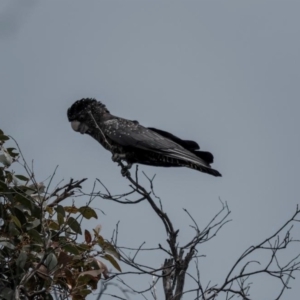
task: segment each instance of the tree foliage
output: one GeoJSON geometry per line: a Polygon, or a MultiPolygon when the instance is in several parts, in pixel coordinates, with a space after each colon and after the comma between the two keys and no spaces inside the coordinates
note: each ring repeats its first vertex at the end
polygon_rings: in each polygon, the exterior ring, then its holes
{"type": "Polygon", "coordinates": [[[108,269],[104,261],[109,261],[116,269],[121,270],[117,261],[119,254],[112,245],[101,236],[100,232],[101,226],[97,226],[92,233],[87,230],[83,230],[81,223],[83,219],[98,218],[94,209],[90,207],[91,199],[86,205],[79,207],[74,204],[70,206],[62,204],[65,200],[76,196],[82,184],[86,179],[78,180],[71,179],[67,184],[58,186],[51,191],[49,186],[37,182],[33,173],[22,158],[22,154],[18,149],[5,147],[10,138],[0,130],[0,232],[0,299],[54,299],[56,294],[61,300],[70,297],[75,300],[85,299],[88,294],[97,289],[97,285],[100,279],[108,277],[108,269]],[[16,174],[12,168],[20,164],[25,174],[16,174]],[[78,238],[83,234],[84,238],[78,238]]]}

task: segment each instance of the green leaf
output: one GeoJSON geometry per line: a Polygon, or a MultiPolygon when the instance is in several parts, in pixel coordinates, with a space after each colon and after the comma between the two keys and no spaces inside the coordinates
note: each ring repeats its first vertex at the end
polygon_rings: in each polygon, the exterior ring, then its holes
{"type": "Polygon", "coordinates": [[[26,177],[22,175],[15,175],[15,177],[22,181],[28,181],[30,180],[26,177]]]}
{"type": "Polygon", "coordinates": [[[101,246],[103,250],[107,253],[111,254],[118,259],[120,259],[120,255],[119,254],[113,245],[108,242],[106,242],[101,246]]]}
{"type": "Polygon", "coordinates": [[[3,134],[0,134],[0,141],[5,141],[9,140],[9,137],[3,134]]]}
{"type": "Polygon", "coordinates": [[[109,261],[117,270],[121,272],[121,269],[119,265],[115,259],[110,255],[108,254],[106,254],[102,257],[105,259],[109,261]]]}
{"type": "MultiPolygon", "coordinates": [[[[82,286],[89,283],[91,281],[95,279],[93,278],[97,277],[90,274],[79,274],[78,278],[78,282],[77,284],[81,286],[82,286]]],[[[95,274],[96,276],[96,271],[95,274]]]]}
{"type": "Polygon", "coordinates": [[[9,224],[9,232],[11,236],[15,236],[20,234],[20,233],[15,224],[13,221],[10,221],[9,224]]]}
{"type": "Polygon", "coordinates": [[[52,220],[48,220],[48,224],[49,228],[55,230],[59,230],[59,228],[60,228],[58,224],[52,220]]]}
{"type": "Polygon", "coordinates": [[[88,289],[80,289],[80,294],[83,298],[84,300],[88,294],[89,296],[89,294],[93,292],[92,291],[88,289]]]}
{"type": "Polygon", "coordinates": [[[11,157],[16,157],[20,154],[18,153],[14,153],[15,150],[18,151],[14,148],[6,148],[7,151],[11,157]]]}
{"type": "Polygon", "coordinates": [[[97,241],[98,245],[100,245],[103,251],[107,253],[111,254],[118,259],[120,259],[120,255],[113,245],[110,243],[104,240],[102,236],[99,235],[97,241]]]}
{"type": "Polygon", "coordinates": [[[60,213],[64,218],[65,216],[65,211],[63,207],[64,206],[58,205],[55,209],[57,213],[60,213]]]}
{"type": "Polygon", "coordinates": [[[20,252],[20,254],[16,261],[16,265],[20,268],[23,269],[27,260],[27,256],[26,252],[22,252],[24,251],[20,252]]]}
{"type": "Polygon", "coordinates": [[[26,225],[26,229],[29,230],[30,230],[39,226],[40,224],[40,220],[36,219],[35,218],[32,222],[28,222],[26,225]]]}
{"type": "Polygon", "coordinates": [[[80,213],[82,214],[84,218],[89,219],[93,217],[96,219],[98,218],[96,212],[91,208],[87,206],[84,206],[79,208],[80,213]]]}
{"type": "Polygon", "coordinates": [[[9,187],[7,186],[5,182],[0,182],[0,193],[3,194],[5,193],[8,197],[9,194],[8,194],[10,191],[9,187]]]}
{"type": "Polygon", "coordinates": [[[11,215],[11,217],[13,221],[17,227],[21,228],[21,224],[19,220],[16,216],[11,215]]]}
{"type": "Polygon", "coordinates": [[[37,230],[33,229],[32,229],[28,231],[29,236],[34,240],[39,243],[42,243],[43,242],[42,238],[37,230]]]}
{"type": "Polygon", "coordinates": [[[64,222],[64,218],[62,214],[61,213],[57,213],[57,220],[59,225],[61,226],[64,222]]]}
{"type": "Polygon", "coordinates": [[[71,244],[66,244],[63,248],[65,251],[70,253],[76,255],[80,254],[79,250],[73,245],[71,244]]]}
{"type": "Polygon", "coordinates": [[[14,291],[6,287],[2,290],[1,289],[0,298],[0,299],[11,300],[13,300],[15,298],[14,295],[14,291]]]}
{"type": "Polygon", "coordinates": [[[36,217],[36,218],[40,219],[40,217],[42,213],[41,209],[35,204],[33,204],[31,210],[32,216],[36,217]]]}
{"type": "Polygon", "coordinates": [[[65,206],[64,209],[66,212],[76,214],[74,213],[78,213],[79,209],[74,206],[65,206]]]}
{"type": "Polygon", "coordinates": [[[79,294],[78,293],[80,293],[80,291],[75,292],[77,293],[77,294],[72,294],[72,300],[85,300],[85,298],[84,298],[79,294]]]}
{"type": "Polygon", "coordinates": [[[50,253],[47,257],[44,262],[44,264],[47,268],[49,271],[50,272],[54,270],[58,263],[57,259],[54,253],[50,253]]]}
{"type": "Polygon", "coordinates": [[[15,208],[13,212],[12,212],[17,218],[20,222],[21,226],[22,226],[27,223],[27,219],[24,213],[23,207],[20,206],[22,205],[16,205],[14,206],[15,208]]]}
{"type": "Polygon", "coordinates": [[[81,227],[79,223],[78,224],[77,220],[72,217],[71,218],[70,216],[67,222],[67,223],[70,227],[75,233],[82,234],[81,227]]]}
{"type": "Polygon", "coordinates": [[[82,244],[78,244],[77,247],[79,250],[84,251],[91,249],[91,246],[90,245],[82,244]]]}
{"type": "Polygon", "coordinates": [[[15,249],[15,246],[9,242],[8,242],[6,238],[0,238],[0,245],[1,245],[8,248],[12,250],[15,249]]]}
{"type": "Polygon", "coordinates": [[[65,236],[59,236],[58,238],[58,242],[60,245],[64,245],[69,243],[68,237],[67,239],[65,236]]]}
{"type": "Polygon", "coordinates": [[[101,247],[102,249],[105,244],[105,242],[102,236],[99,235],[98,238],[97,243],[98,241],[98,243],[101,247]]]}
{"type": "Polygon", "coordinates": [[[97,280],[97,282],[100,278],[101,272],[102,274],[104,270],[102,269],[98,269],[100,270],[91,270],[83,272],[80,273],[78,277],[78,282],[83,283],[81,284],[88,283],[89,283],[90,280],[97,280]]]}
{"type": "Polygon", "coordinates": [[[32,200],[32,198],[31,198],[26,195],[22,195],[22,193],[19,193],[15,195],[15,199],[17,203],[20,203],[23,207],[27,209],[31,212],[32,208],[33,208],[34,204],[32,200]]]}

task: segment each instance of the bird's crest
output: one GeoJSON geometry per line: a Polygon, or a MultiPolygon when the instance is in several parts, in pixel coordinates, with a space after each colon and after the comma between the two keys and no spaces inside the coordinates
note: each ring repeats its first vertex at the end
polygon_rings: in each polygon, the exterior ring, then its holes
{"type": "Polygon", "coordinates": [[[110,113],[109,112],[104,104],[97,100],[93,98],[83,98],[79,100],[78,100],[68,109],[67,114],[69,121],[72,121],[78,119],[78,117],[94,107],[100,108],[103,112],[108,113],[110,113]]]}

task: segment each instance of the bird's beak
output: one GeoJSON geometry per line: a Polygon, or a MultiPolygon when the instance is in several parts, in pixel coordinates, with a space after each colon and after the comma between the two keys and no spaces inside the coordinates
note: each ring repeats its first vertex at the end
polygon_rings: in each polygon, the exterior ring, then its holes
{"type": "Polygon", "coordinates": [[[78,130],[79,132],[80,122],[76,121],[72,121],[71,124],[72,129],[77,132],[78,130]]]}
{"type": "Polygon", "coordinates": [[[87,125],[83,123],[81,123],[78,121],[72,121],[71,124],[72,129],[77,132],[80,132],[82,134],[86,133],[88,129],[89,129],[87,125]]]}

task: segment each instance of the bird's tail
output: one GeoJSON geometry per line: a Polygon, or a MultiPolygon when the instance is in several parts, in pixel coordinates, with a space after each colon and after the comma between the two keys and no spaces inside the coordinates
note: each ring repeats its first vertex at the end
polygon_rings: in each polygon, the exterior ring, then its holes
{"type": "Polygon", "coordinates": [[[173,149],[169,149],[169,150],[167,155],[174,158],[178,160],[179,165],[180,165],[206,173],[215,176],[223,176],[216,170],[211,168],[209,162],[213,161],[213,157],[211,153],[202,151],[195,151],[191,152],[186,150],[187,149],[179,148],[175,148],[173,149]]]}
{"type": "Polygon", "coordinates": [[[214,158],[212,154],[212,153],[204,151],[193,151],[192,153],[198,157],[202,159],[209,164],[213,163],[214,158]]]}
{"type": "Polygon", "coordinates": [[[212,175],[218,177],[222,177],[221,173],[216,170],[209,167],[206,167],[204,166],[191,163],[189,163],[185,165],[187,167],[198,171],[212,175]]]}

